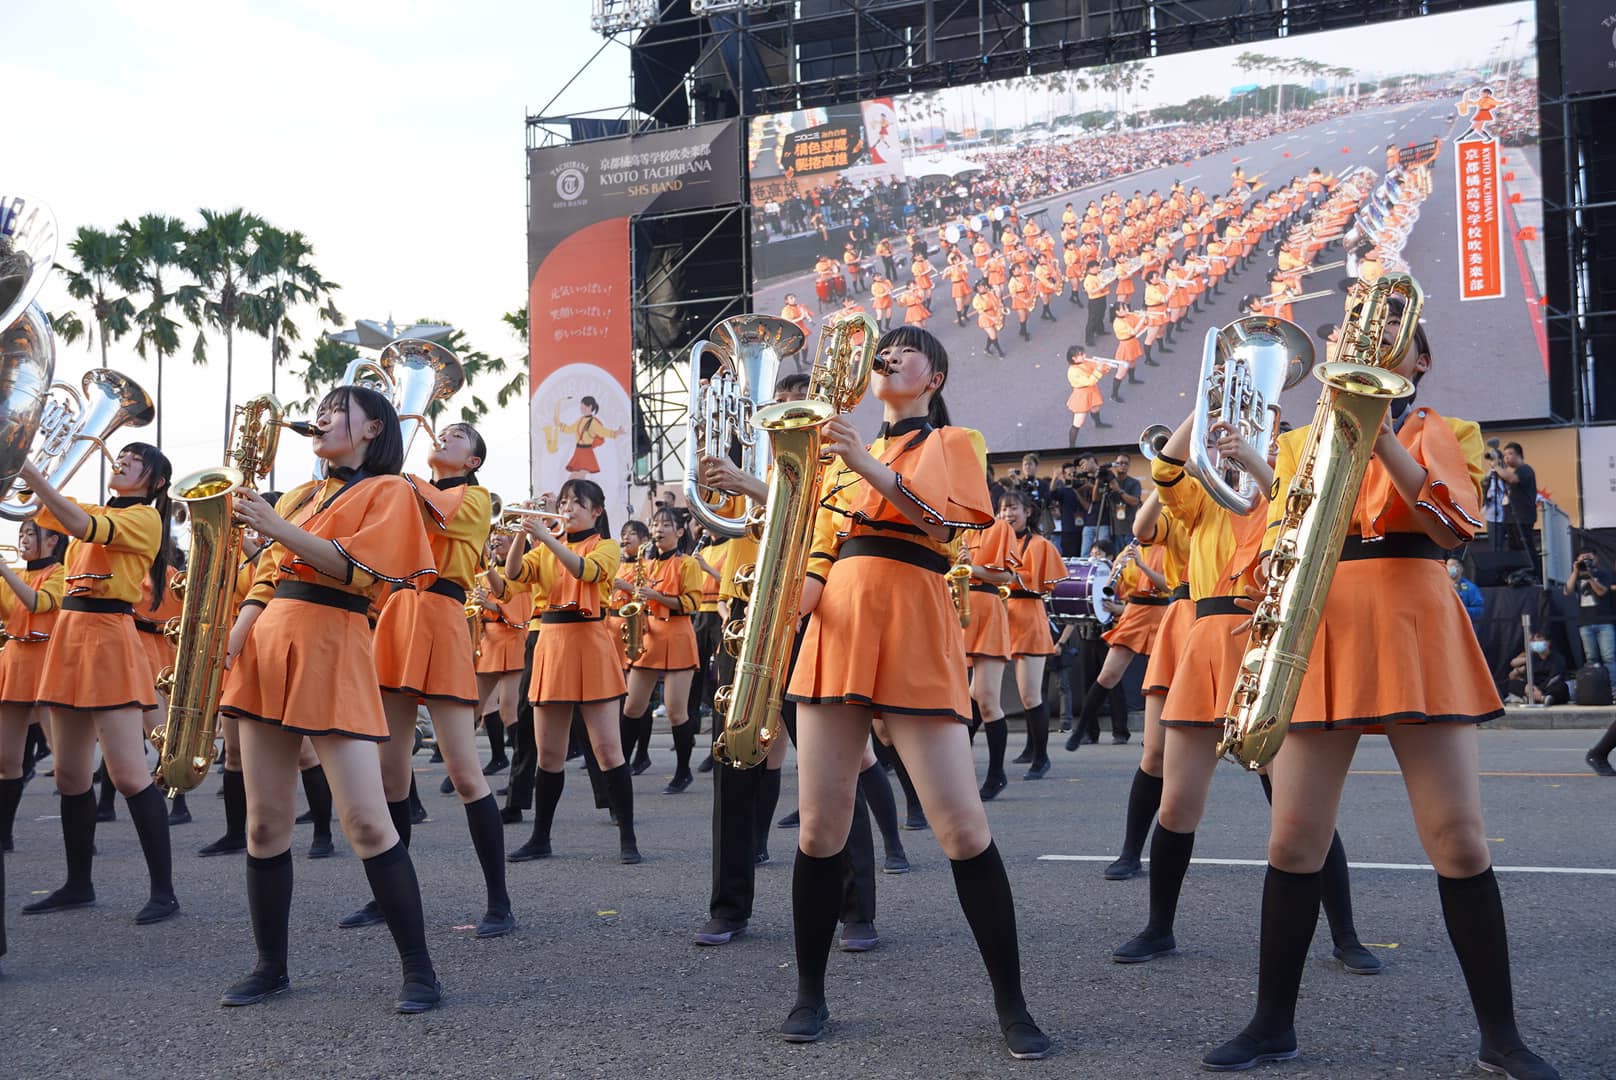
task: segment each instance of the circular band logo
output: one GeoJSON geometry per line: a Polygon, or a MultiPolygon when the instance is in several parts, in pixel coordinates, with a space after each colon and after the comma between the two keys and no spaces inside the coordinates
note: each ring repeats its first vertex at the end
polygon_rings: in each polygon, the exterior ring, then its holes
{"type": "Polygon", "coordinates": [[[575,166],[568,166],[559,171],[555,180],[555,187],[557,195],[563,200],[570,201],[577,199],[583,194],[585,185],[585,176],[582,170],[575,166]]]}

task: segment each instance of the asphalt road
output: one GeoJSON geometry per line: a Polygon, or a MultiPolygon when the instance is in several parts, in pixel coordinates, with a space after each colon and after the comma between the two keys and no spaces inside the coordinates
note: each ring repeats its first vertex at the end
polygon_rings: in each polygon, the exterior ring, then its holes
{"type": "MultiPolygon", "coordinates": [[[[1513,244],[1505,237],[1506,300],[1459,304],[1452,148],[1447,145],[1434,171],[1435,183],[1404,254],[1427,293],[1426,319],[1435,358],[1434,371],[1421,386],[1421,400],[1448,415],[1488,421],[1547,416],[1547,372],[1532,322],[1537,283],[1523,283],[1513,244]]],[[[1013,316],[1001,337],[1007,359],[982,353],[983,337],[973,318],[963,327],[956,326],[946,286],[934,294],[929,328],[943,340],[952,358],[947,396],[955,423],[982,430],[992,451],[1064,448],[1072,415],[1066,410],[1065,349],[1082,341],[1085,311],[1062,297],[1053,306],[1058,325],[1032,317],[1029,343],[1018,339],[1013,316]]],[[[1339,174],[1356,163],[1383,173],[1386,145],[1426,141],[1439,132],[1450,140],[1463,130],[1448,102],[1432,101],[1373,107],[1173,167],[1150,170],[1022,206],[1024,215],[1049,210],[1040,222],[1057,226],[1066,201],[1080,208],[1109,191],[1167,190],[1175,179],[1212,193],[1224,191],[1237,161],[1246,173],[1280,185],[1314,165],[1339,174]]],[[[1108,402],[1100,414],[1112,429],[1084,428],[1082,445],[1130,445],[1148,424],[1176,425],[1193,405],[1203,334],[1238,318],[1241,295],[1265,292],[1264,275],[1274,264],[1264,245],[1247,269],[1187,323],[1172,352],[1157,356],[1162,366],[1136,369],[1146,385],[1123,388],[1124,403],[1108,402]]],[[[1309,332],[1342,317],[1346,277],[1341,269],[1305,278],[1307,292],[1333,287],[1335,294],[1295,305],[1294,319],[1309,332]]],[[[760,283],[754,296],[757,311],[777,314],[788,291],[813,304],[813,277],[811,273],[760,283]]],[[[1319,392],[1309,378],[1281,399],[1287,416],[1305,423],[1319,392]]],[[[879,406],[869,397],[858,414],[864,428],[879,423],[879,406]]],[[[1092,352],[1109,356],[1116,343],[1108,334],[1092,352]]],[[[1321,264],[1343,256],[1338,245],[1318,257],[1321,264]]],[[[926,238],[936,248],[935,229],[926,238]]]]}
{"type": "MultiPolygon", "coordinates": [[[[126,811],[98,831],[97,908],[22,919],[19,905],[60,882],[62,867],[55,803],[44,780],[28,786],[7,866],[10,949],[0,981],[0,1075],[68,1077],[237,1076],[670,1077],[978,1077],[1016,1075],[1164,1078],[1196,1076],[1198,1055],[1246,1022],[1253,997],[1261,871],[1257,865],[1194,865],[1179,916],[1180,955],[1133,968],[1106,959],[1144,920],[1148,881],[1103,882],[1100,862],[1054,860],[1047,856],[1112,857],[1138,748],[1104,745],[1062,754],[1044,782],[1013,782],[989,810],[1016,892],[1031,1009],[1057,1040],[1046,1063],[1012,1063],[994,1030],[987,984],[954,897],[949,869],[930,833],[904,833],[914,872],[879,880],[881,948],[865,955],[832,954],[829,983],[833,1018],[824,1043],[790,1048],[772,1035],[794,994],[788,882],[794,833],[775,831],[750,934],[721,949],[694,948],[689,935],[706,917],[710,788],[704,777],[683,796],[659,795],[672,756],[659,736],[655,768],[636,781],[644,865],[617,864],[614,831],[591,806],[583,776],[571,774],[555,830],[556,859],[510,868],[522,929],[510,938],[478,943],[468,925],[480,911],[481,884],[458,807],[435,791],[443,770],[421,758],[420,783],[434,820],[414,830],[433,951],[450,996],[441,1011],[414,1019],[395,1016],[396,956],[383,928],[343,932],[333,924],[367,895],[359,863],[338,839],[339,859],[305,861],[306,826],[296,840],[291,993],[252,1009],[220,1010],[218,994],[253,962],[239,859],[192,856],[222,828],[215,776],[192,801],[196,823],[173,830],[183,914],[167,924],[136,930],[130,920],[144,897],[144,869],[126,811]]],[[[1604,869],[1604,873],[1502,872],[1521,1028],[1568,1077],[1616,1077],[1616,1003],[1612,997],[1615,782],[1598,779],[1580,761],[1592,731],[1492,732],[1482,735],[1485,801],[1497,865],[1604,869]]],[[[1258,1074],[1285,1078],[1468,1076],[1475,1035],[1465,991],[1444,933],[1431,871],[1363,868],[1353,874],[1360,935],[1386,960],[1386,973],[1370,980],[1337,971],[1321,934],[1304,982],[1300,1058],[1258,1074]]],[[[1423,863],[1387,744],[1371,737],[1360,749],[1340,828],[1353,863],[1423,863]]],[[[1196,849],[1199,858],[1262,860],[1266,809],[1253,778],[1222,767],[1196,849]]],[[[794,777],[788,764],[781,814],[794,806],[794,777]]]]}

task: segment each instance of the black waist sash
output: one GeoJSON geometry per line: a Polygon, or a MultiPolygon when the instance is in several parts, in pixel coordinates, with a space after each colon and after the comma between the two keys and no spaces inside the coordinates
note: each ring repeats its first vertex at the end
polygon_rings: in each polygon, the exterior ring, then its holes
{"type": "Polygon", "coordinates": [[[287,599],[303,601],[361,614],[368,613],[370,602],[367,596],[300,581],[283,581],[276,585],[274,599],[287,599]]]}
{"type": "Polygon", "coordinates": [[[856,557],[877,557],[905,563],[940,574],[946,573],[952,564],[951,560],[942,554],[909,541],[890,537],[870,536],[850,537],[840,545],[838,559],[856,557]]]}

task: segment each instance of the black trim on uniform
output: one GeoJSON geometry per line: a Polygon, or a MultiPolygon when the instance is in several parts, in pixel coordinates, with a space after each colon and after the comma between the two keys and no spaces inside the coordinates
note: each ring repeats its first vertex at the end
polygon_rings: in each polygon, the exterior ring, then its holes
{"type": "Polygon", "coordinates": [[[554,611],[544,611],[541,615],[540,620],[541,624],[555,624],[578,623],[601,621],[604,616],[599,614],[593,615],[587,615],[579,611],[556,610],[554,611]]]}
{"type": "Polygon", "coordinates": [[[277,584],[273,598],[297,600],[322,605],[361,614],[368,612],[370,605],[369,598],[365,595],[345,592],[337,589],[298,581],[287,581],[277,584]]]}
{"type": "Polygon", "coordinates": [[[1142,606],[1167,606],[1172,602],[1172,598],[1168,596],[1141,596],[1139,597],[1131,597],[1125,602],[1128,604],[1142,606]]]}
{"type": "Polygon", "coordinates": [[[1170,595],[1171,601],[1186,600],[1190,599],[1190,590],[1187,582],[1181,584],[1174,589],[1170,595]]]}
{"type": "Polygon", "coordinates": [[[127,601],[81,596],[70,596],[63,599],[61,610],[65,612],[70,611],[133,615],[133,605],[127,601]]]}
{"type": "Polygon", "coordinates": [[[1009,598],[1014,599],[1024,599],[1043,600],[1042,594],[1032,591],[1024,589],[1012,589],[1009,598]]]}
{"type": "Polygon", "coordinates": [[[994,595],[998,595],[998,586],[989,584],[972,583],[969,587],[969,592],[976,592],[994,595]]]}
{"type": "Polygon", "coordinates": [[[1211,616],[1232,615],[1250,616],[1252,612],[1237,605],[1235,601],[1246,598],[1231,596],[1213,596],[1195,600],[1195,617],[1198,619],[1211,616]]]}
{"type": "Polygon", "coordinates": [[[36,559],[28,560],[25,565],[26,571],[34,571],[62,563],[62,558],[55,556],[36,559]]]}
{"type": "Polygon", "coordinates": [[[347,731],[342,729],[333,728],[318,730],[295,727],[281,720],[252,714],[235,707],[223,707],[220,711],[223,715],[250,720],[276,727],[295,734],[311,736],[338,735],[362,741],[380,743],[390,741],[390,735],[378,736],[347,731]]]}
{"type": "Polygon", "coordinates": [[[1177,459],[1164,453],[1158,453],[1157,458],[1170,466],[1182,469],[1187,464],[1186,460],[1177,459]]]}
{"type": "Polygon", "coordinates": [[[575,532],[567,532],[565,541],[569,544],[581,542],[592,536],[598,535],[598,528],[592,527],[588,529],[575,532]]]}
{"type": "Polygon", "coordinates": [[[895,423],[883,423],[877,433],[876,438],[894,439],[915,431],[928,430],[932,427],[925,416],[905,418],[895,423]]]}
{"type": "Polygon", "coordinates": [[[1412,533],[1392,533],[1375,540],[1367,540],[1357,535],[1348,535],[1344,540],[1342,549],[1339,557],[1341,561],[1354,561],[1382,558],[1395,558],[1445,560],[1449,553],[1427,535],[1412,533]]]}
{"type": "Polygon", "coordinates": [[[470,475],[462,475],[460,476],[449,477],[440,481],[435,479],[428,482],[441,491],[445,491],[457,486],[469,484],[470,480],[470,475]]]}
{"type": "Polygon", "coordinates": [[[163,633],[162,626],[152,621],[136,617],[134,621],[137,631],[148,634],[159,635],[163,633]]]}
{"type": "Polygon", "coordinates": [[[833,704],[852,705],[868,708],[883,715],[888,714],[914,716],[930,716],[954,721],[964,724],[970,724],[970,718],[959,714],[949,709],[926,709],[902,707],[883,704],[865,696],[856,694],[830,697],[812,697],[787,694],[784,700],[801,704],[833,704]]]}
{"type": "Polygon", "coordinates": [[[839,559],[855,557],[877,557],[905,563],[942,575],[947,571],[953,563],[947,556],[914,543],[892,537],[858,536],[849,538],[841,544],[838,555],[839,559]]]}
{"type": "Polygon", "coordinates": [[[464,588],[452,581],[448,581],[439,577],[434,583],[425,590],[427,592],[452,598],[458,604],[465,605],[467,598],[467,594],[464,588]]]}

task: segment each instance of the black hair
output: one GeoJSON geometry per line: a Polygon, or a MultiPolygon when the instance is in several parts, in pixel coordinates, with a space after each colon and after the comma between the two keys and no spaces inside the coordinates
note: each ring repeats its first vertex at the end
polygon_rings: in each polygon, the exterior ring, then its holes
{"type": "Polygon", "coordinates": [[[592,396],[585,396],[580,399],[582,405],[589,409],[592,414],[598,414],[599,408],[598,401],[592,396]]]}
{"type": "Polygon", "coordinates": [[[398,415],[391,401],[381,393],[368,387],[352,385],[334,387],[319,402],[316,412],[341,411],[346,416],[349,404],[357,404],[367,419],[381,421],[381,431],[368,443],[361,467],[369,475],[399,475],[405,458],[398,415]]]}
{"type": "MultiPolygon", "coordinates": [[[[486,463],[487,451],[486,441],[472,424],[463,421],[448,425],[444,430],[446,432],[451,429],[458,428],[466,433],[472,445],[472,452],[478,458],[480,463],[486,463]]],[[[480,485],[475,467],[467,473],[467,483],[474,486],[480,485]]]]}
{"type": "Polygon", "coordinates": [[[774,393],[777,398],[783,394],[805,394],[809,387],[811,381],[808,373],[789,373],[779,377],[774,386],[774,393]]]}
{"type": "Polygon", "coordinates": [[[574,478],[564,482],[558,494],[558,498],[570,495],[577,501],[588,507],[600,509],[600,514],[596,522],[596,528],[600,536],[607,538],[611,536],[609,519],[605,506],[605,496],[600,486],[592,480],[574,478]]]}
{"type": "Polygon", "coordinates": [[[1099,539],[1091,546],[1091,550],[1098,548],[1108,558],[1114,554],[1114,550],[1110,542],[1105,539],[1099,539]]]}
{"type": "MultiPolygon", "coordinates": [[[[1408,349],[1414,356],[1425,355],[1434,362],[1423,322],[1417,322],[1408,349]]],[[[1394,294],[1389,301],[1389,308],[1394,317],[1401,319],[1406,309],[1406,302],[1402,296],[1394,294]]],[[[1426,372],[1416,370],[1411,379],[1417,387],[1426,372]]]]}
{"type": "Polygon", "coordinates": [[[1077,358],[1086,356],[1086,348],[1083,346],[1073,345],[1068,348],[1066,355],[1066,361],[1070,366],[1077,358]]]}
{"type": "Polygon", "coordinates": [[[1038,524],[1034,518],[1032,500],[1023,492],[1015,488],[1007,488],[1000,496],[1000,508],[1008,501],[1013,501],[1022,508],[1026,516],[1026,525],[1028,529],[1034,532],[1038,531],[1038,524]]]}
{"type": "Polygon", "coordinates": [[[66,534],[45,528],[32,518],[22,522],[19,531],[19,536],[22,528],[31,528],[36,532],[37,545],[45,549],[44,554],[38,556],[54,562],[62,562],[65,556],[65,551],[69,538],[66,534]]]}
{"type": "Polygon", "coordinates": [[[1512,442],[1503,444],[1503,449],[1508,450],[1512,450],[1519,457],[1524,460],[1525,457],[1523,447],[1517,442],[1512,442]]]}
{"type": "Polygon", "coordinates": [[[637,534],[645,540],[649,540],[651,536],[649,527],[645,522],[638,519],[629,519],[624,524],[622,530],[625,533],[632,532],[637,534]]]}
{"type": "Polygon", "coordinates": [[[653,512],[652,521],[665,521],[673,527],[676,537],[674,551],[685,552],[688,537],[685,524],[678,509],[670,506],[662,506],[653,512]]]}
{"type": "Polygon", "coordinates": [[[950,426],[951,420],[942,393],[947,381],[949,363],[946,348],[934,334],[918,326],[907,324],[895,327],[882,334],[876,345],[877,354],[890,347],[913,348],[923,353],[927,358],[934,372],[943,375],[943,383],[933,392],[928,405],[927,422],[933,427],[950,426]]]}
{"type": "Polygon", "coordinates": [[[161,521],[161,531],[157,553],[149,570],[153,611],[160,605],[165,591],[170,554],[172,505],[169,488],[172,477],[172,464],[156,445],[135,441],[124,446],[120,453],[134,454],[139,458],[147,486],[145,498],[158,514],[161,521]]]}

